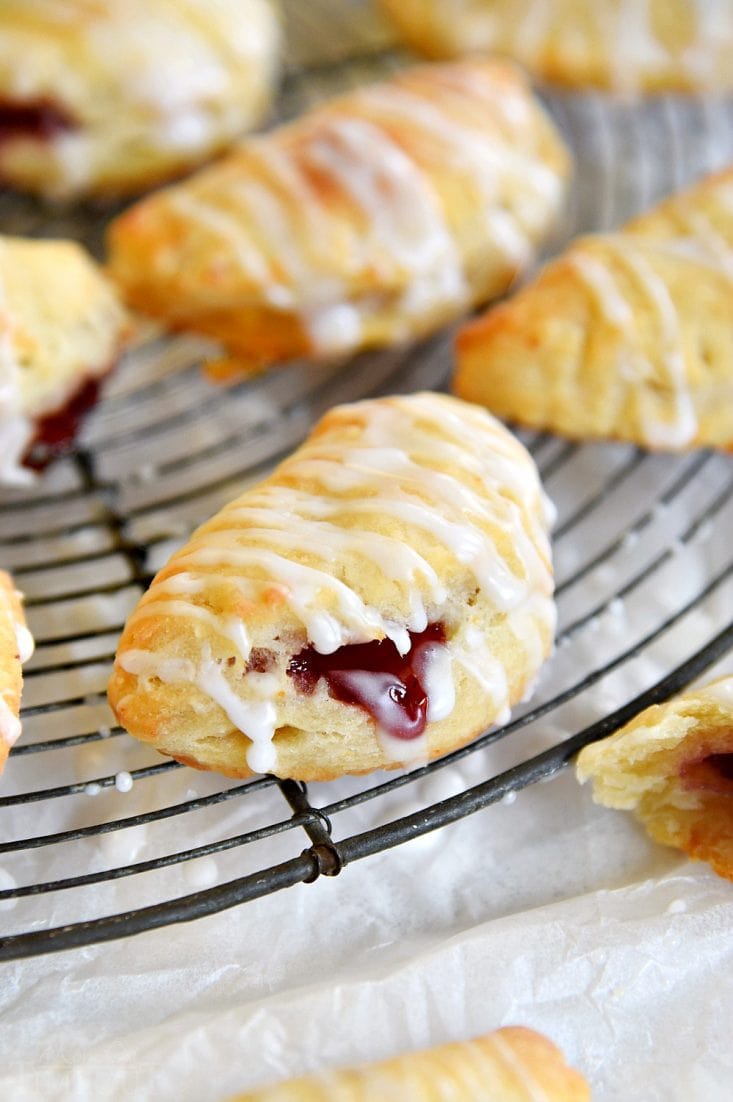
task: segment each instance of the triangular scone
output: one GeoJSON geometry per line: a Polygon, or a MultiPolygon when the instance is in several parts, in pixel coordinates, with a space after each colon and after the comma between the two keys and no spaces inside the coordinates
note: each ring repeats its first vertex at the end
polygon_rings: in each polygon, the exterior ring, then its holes
{"type": "Polygon", "coordinates": [[[270,0],[3,0],[0,4],[0,183],[56,198],[129,194],[180,175],[230,145],[241,133],[259,122],[270,101],[278,65],[279,21],[270,0]]]}
{"type": "Polygon", "coordinates": [[[733,880],[733,676],[724,677],[706,686],[688,692],[664,704],[648,708],[615,734],[584,749],[577,760],[577,775],[581,782],[592,779],[594,800],[606,806],[633,811],[655,840],[682,850],[691,857],[709,862],[719,875],[733,880]]]}
{"type": "Polygon", "coordinates": [[[0,569],[0,773],[3,768],[9,752],[22,731],[19,717],[22,683],[22,663],[29,659],[33,651],[33,640],[26,625],[20,594],[16,591],[11,577],[0,569]]]}
{"type": "Polygon", "coordinates": [[[109,691],[111,705],[127,731],[183,762],[237,776],[264,771],[299,779],[324,779],[427,759],[459,746],[507,716],[507,709],[527,692],[553,643],[554,612],[546,504],[531,457],[513,436],[485,412],[448,396],[428,393],[363,401],[331,410],[303,445],[270,476],[205,523],[159,573],[124,628],[109,691]]]}
{"type": "Polygon", "coordinates": [[[68,446],[85,409],[93,403],[99,378],[113,367],[130,324],[114,289],[82,247],[72,241],[43,241],[0,236],[0,482],[24,482],[31,476],[22,464],[33,444],[33,461],[38,464],[68,446]]]}
{"type": "Polygon", "coordinates": [[[590,1087],[580,1073],[567,1065],[560,1050],[543,1035],[525,1027],[509,1026],[472,1040],[441,1045],[431,1049],[410,1052],[379,1063],[352,1069],[328,1071],[241,1094],[230,1102],[390,1102],[547,1102],[590,1102],[590,1087]]]}
{"type": "Polygon", "coordinates": [[[733,169],[707,179],[629,224],[623,232],[580,238],[521,292],[460,331],[457,348],[458,365],[453,384],[456,393],[522,425],[556,431],[575,439],[606,438],[630,441],[652,449],[679,451],[695,446],[733,447],[733,169]]]}
{"type": "Polygon", "coordinates": [[[469,53],[493,53],[514,58],[540,79],[570,87],[593,86],[629,93],[669,90],[726,90],[733,84],[733,10],[727,0],[618,0],[380,0],[409,45],[432,57],[453,57],[469,53]]]}
{"type": "Polygon", "coordinates": [[[132,305],[176,328],[196,330],[223,341],[233,355],[229,375],[297,357],[328,357],[415,339],[461,315],[470,306],[503,292],[532,256],[534,246],[554,221],[564,195],[570,157],[523,75],[506,63],[474,60],[402,71],[385,83],[362,87],[318,106],[298,120],[245,143],[213,167],[141,201],[113,222],[109,237],[110,267],[132,305]]]}

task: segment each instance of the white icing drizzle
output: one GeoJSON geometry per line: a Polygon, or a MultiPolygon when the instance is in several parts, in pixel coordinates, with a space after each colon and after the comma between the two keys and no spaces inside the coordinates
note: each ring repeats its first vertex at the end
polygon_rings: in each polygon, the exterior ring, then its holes
{"type": "Polygon", "coordinates": [[[659,332],[656,357],[653,362],[639,349],[635,317],[617,282],[615,273],[603,258],[575,252],[569,254],[569,261],[591,291],[606,321],[623,332],[627,340],[624,359],[620,366],[621,373],[636,390],[641,429],[646,443],[653,447],[681,447],[693,440],[699,425],[688,380],[677,310],[664,280],[654,269],[644,252],[650,248],[650,242],[641,247],[630,233],[601,237],[604,250],[610,254],[612,263],[625,270],[653,308],[659,332]],[[672,415],[664,419],[660,417],[660,398],[655,389],[648,387],[648,380],[660,377],[672,403],[672,415]]]}
{"type": "Polygon", "coordinates": [[[3,693],[0,693],[0,736],[9,747],[13,746],[17,740],[21,732],[21,722],[11,709],[3,693]]]}
{"type": "MultiPolygon", "coordinates": [[[[544,625],[555,624],[547,533],[543,526],[544,500],[534,465],[522,446],[488,413],[439,395],[424,394],[357,404],[352,408],[360,426],[347,446],[327,433],[315,435],[268,480],[230,504],[173,558],[181,572],[156,580],[133,614],[130,623],[156,615],[199,619],[235,645],[245,661],[252,645],[245,625],[214,610],[211,586],[229,588],[230,597],[217,599],[217,607],[255,604],[265,594],[274,595],[304,627],[309,645],[326,655],[347,644],[389,638],[403,655],[411,648],[410,634],[440,620],[448,594],[430,561],[407,542],[373,528],[386,516],[429,532],[468,570],[507,618],[526,649],[532,670],[542,661],[534,617],[544,625]],[[339,562],[364,558],[366,574],[373,571],[397,586],[407,611],[398,620],[370,604],[364,593],[339,577],[339,562]],[[511,548],[512,567],[488,530],[498,529],[511,548]],[[473,489],[465,484],[470,471],[473,489]]],[[[257,771],[275,768],[272,740],[277,727],[277,677],[236,669],[245,699],[229,685],[225,669],[208,651],[197,665],[145,651],[122,649],[118,659],[123,669],[138,676],[193,683],[224,710],[234,726],[254,741],[248,765],[257,771]]],[[[479,630],[469,628],[462,649],[426,643],[419,658],[429,689],[431,723],[448,717],[454,705],[453,660],[459,661],[501,711],[507,704],[506,676],[501,663],[487,652],[479,630]]],[[[386,750],[397,761],[426,754],[425,739],[392,739],[380,732],[386,750]]]]}
{"type": "Polygon", "coordinates": [[[551,1102],[549,1094],[530,1071],[525,1061],[521,1060],[509,1044],[497,1032],[491,1035],[492,1044],[500,1059],[505,1063],[520,1082],[526,1093],[527,1102],[551,1102]]]}
{"type": "MultiPolygon", "coordinates": [[[[17,618],[12,605],[3,601],[0,605],[0,615],[11,625],[14,635],[18,653],[18,659],[22,665],[29,660],[34,650],[34,640],[29,630],[23,621],[17,618]]],[[[16,742],[21,732],[21,722],[8,702],[8,697],[15,697],[15,692],[10,689],[0,690],[0,737],[9,748],[16,742]]],[[[16,591],[16,596],[20,599],[22,595],[16,591]]]]}
{"type": "MultiPolygon", "coordinates": [[[[566,17],[563,25],[556,0],[526,0],[519,11],[515,2],[494,0],[432,0],[428,7],[433,10],[434,34],[446,38],[456,52],[496,50],[509,53],[532,70],[542,69],[547,54],[554,52],[573,58],[591,61],[595,55],[607,56],[611,83],[619,92],[636,92],[646,79],[663,76],[673,68],[704,87],[716,87],[726,80],[725,65],[726,55],[733,44],[733,12],[727,0],[697,0],[684,6],[684,15],[694,18],[693,36],[685,48],[674,53],[657,37],[653,17],[653,0],[588,0],[583,4],[582,23],[566,17]]],[[[399,0],[390,0],[398,12],[399,0]]]]}
{"type": "MultiPolygon", "coordinates": [[[[557,210],[564,188],[563,174],[542,162],[542,130],[529,91],[480,71],[482,65],[466,62],[440,68],[440,78],[406,74],[393,82],[355,91],[262,138],[250,140],[232,158],[197,178],[162,194],[161,202],[188,222],[190,234],[209,241],[212,266],[221,266],[217,288],[221,305],[263,303],[296,315],[315,354],[346,354],[372,339],[385,343],[407,339],[456,316],[472,302],[478,289],[469,285],[463,254],[475,249],[476,234],[498,273],[526,263],[535,241],[557,210]],[[455,227],[438,186],[444,176],[483,199],[483,218],[469,228],[459,216],[455,227]]],[[[161,260],[160,279],[169,280],[168,260],[161,260]]],[[[199,307],[207,312],[211,301],[203,295],[199,307]]]]}

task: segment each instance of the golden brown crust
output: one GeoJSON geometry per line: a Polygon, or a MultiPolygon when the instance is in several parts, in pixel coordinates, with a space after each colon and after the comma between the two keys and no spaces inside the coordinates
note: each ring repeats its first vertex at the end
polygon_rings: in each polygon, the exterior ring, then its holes
{"type": "Polygon", "coordinates": [[[620,0],[380,0],[383,7],[409,45],[430,57],[443,58],[486,52],[514,58],[539,79],[571,88],[594,87],[629,93],[666,91],[721,91],[731,87],[733,79],[733,18],[727,0],[646,0],[633,14],[620,0]]]}
{"type": "Polygon", "coordinates": [[[334,409],[318,424],[308,441],[267,480],[247,492],[202,526],[158,575],[124,629],[109,690],[112,707],[129,732],[182,761],[237,777],[262,770],[306,780],[371,771],[441,754],[463,744],[506,715],[507,709],[526,693],[552,643],[554,613],[545,506],[533,464],[524,449],[487,414],[448,397],[425,394],[363,402],[334,409]],[[413,741],[387,737],[366,709],[337,700],[320,678],[310,692],[292,675],[291,660],[310,645],[326,656],[349,646],[392,639],[402,654],[412,654],[413,636],[436,624],[444,625],[445,642],[428,655],[432,671],[424,674],[434,703],[423,735],[413,741]]]}
{"type": "Polygon", "coordinates": [[[733,334],[728,321],[733,281],[733,169],[708,178],[630,223],[621,233],[582,238],[544,269],[536,280],[511,299],[464,327],[458,338],[454,391],[468,400],[481,402],[499,415],[530,427],[551,429],[576,439],[597,438],[619,439],[662,450],[682,450],[699,445],[729,449],[733,443],[733,334]]]}
{"type": "Polygon", "coordinates": [[[590,1089],[582,1075],[567,1065],[560,1050],[543,1035],[524,1027],[506,1027],[470,1041],[448,1044],[399,1056],[383,1062],[358,1068],[312,1075],[239,1095],[230,1102],[383,1102],[388,1098],[401,1098],[408,1102],[541,1102],[590,1102],[590,1089]]]}
{"type": "Polygon", "coordinates": [[[32,644],[28,635],[20,595],[14,586],[12,578],[4,571],[0,570],[0,773],[3,768],[9,751],[20,731],[19,717],[22,686],[22,662],[28,655],[28,651],[32,644]]]}
{"type": "Polygon", "coordinates": [[[593,799],[606,806],[632,811],[656,841],[682,850],[692,858],[707,861],[719,875],[733,880],[733,675],[686,693],[666,703],[648,708],[615,734],[584,749],[578,757],[577,772],[579,781],[593,780],[593,799]]]}
{"type": "Polygon", "coordinates": [[[474,61],[413,69],[318,106],[296,122],[245,143],[217,165],[134,206],[113,223],[109,234],[110,268],[131,304],[177,328],[191,328],[221,340],[240,362],[239,373],[300,356],[325,357],[417,338],[504,290],[530,258],[533,247],[554,219],[562,198],[570,159],[557,133],[515,68],[502,63],[474,61]]]}
{"type": "Polygon", "coordinates": [[[5,0],[0,7],[0,181],[15,187],[62,199],[88,195],[116,196],[133,193],[176,177],[231,145],[237,136],[260,121],[269,103],[277,69],[279,25],[271,0],[174,0],[64,0],[63,6],[19,0],[5,0]]]}

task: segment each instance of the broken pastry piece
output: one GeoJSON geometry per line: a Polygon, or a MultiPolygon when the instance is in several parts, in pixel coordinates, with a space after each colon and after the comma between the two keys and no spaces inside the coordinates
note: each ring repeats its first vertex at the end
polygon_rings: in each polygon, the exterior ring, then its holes
{"type": "Polygon", "coordinates": [[[335,408],[320,421],[306,442],[265,481],[249,490],[202,526],[158,574],[124,628],[109,689],[110,704],[128,732],[185,763],[239,777],[260,771],[303,780],[326,779],[427,760],[461,746],[508,715],[508,708],[527,693],[552,645],[555,614],[548,534],[548,507],[531,457],[513,436],[485,412],[447,396],[425,393],[364,401],[335,408]]]}
{"type": "Polygon", "coordinates": [[[69,447],[82,416],[95,401],[100,379],[115,365],[128,332],[129,319],[114,290],[97,265],[78,244],[68,241],[46,241],[0,236],[0,483],[22,484],[33,479],[28,466],[41,466],[69,447]]]}
{"type": "Polygon", "coordinates": [[[380,0],[383,7],[409,45],[430,57],[445,58],[477,53],[501,54],[515,59],[537,78],[570,88],[598,87],[626,94],[665,91],[725,91],[733,85],[733,11],[728,0],[648,0],[630,5],[623,0],[380,0]]]}
{"type": "Polygon", "coordinates": [[[560,1050],[543,1035],[525,1027],[506,1027],[471,1041],[448,1044],[353,1069],[324,1072],[241,1094],[231,1102],[386,1102],[389,1098],[406,1102],[590,1102],[590,1089],[584,1077],[566,1064],[560,1050]]]}
{"type": "Polygon", "coordinates": [[[276,72],[279,41],[278,21],[269,0],[65,0],[62,4],[39,0],[4,0],[0,7],[0,183],[53,198],[128,194],[172,178],[223,150],[239,135],[259,122],[270,100],[276,72]]]}
{"type": "Polygon", "coordinates": [[[650,707],[614,735],[586,747],[577,758],[577,776],[580,781],[592,780],[594,799],[605,806],[633,811],[656,841],[680,849],[692,858],[707,861],[719,875],[733,880],[733,676],[727,676],[706,686],[692,690],[664,704],[650,707]]]}
{"type": "Polygon", "coordinates": [[[521,74],[506,63],[473,60],[449,65],[425,66],[398,74],[385,83],[360,88],[319,106],[294,123],[247,141],[211,168],[139,202],[113,222],[109,236],[110,268],[131,305],[177,329],[190,329],[222,341],[231,356],[228,367],[214,376],[223,380],[299,357],[327,358],[413,340],[432,332],[473,306],[503,292],[531,259],[535,246],[555,220],[564,195],[570,159],[562,141],[521,74]]]}
{"type": "Polygon", "coordinates": [[[457,340],[458,364],[453,387],[460,397],[484,404],[497,415],[527,426],[555,431],[574,439],[602,438],[628,441],[650,449],[680,451],[701,445],[729,450],[733,445],[733,327],[729,324],[733,291],[733,169],[707,178],[628,224],[622,232],[581,238],[518,294],[463,328],[457,340]]]}
{"type": "Polygon", "coordinates": [[[21,596],[15,588],[11,577],[0,569],[0,773],[3,768],[9,752],[20,735],[21,723],[19,718],[22,683],[22,664],[31,657],[34,647],[33,639],[27,627],[23,611],[21,596]]]}

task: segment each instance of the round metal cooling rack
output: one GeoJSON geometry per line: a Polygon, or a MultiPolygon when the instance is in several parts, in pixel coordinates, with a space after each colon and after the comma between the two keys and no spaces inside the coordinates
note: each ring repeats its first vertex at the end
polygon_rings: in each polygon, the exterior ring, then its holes
{"type": "MultiPolygon", "coordinates": [[[[531,701],[518,709],[512,722],[439,761],[408,772],[306,786],[265,777],[237,784],[164,761],[114,727],[104,693],[119,630],[153,572],[189,531],[300,441],[316,417],[333,404],[371,394],[444,387],[451,369],[450,334],[410,350],[363,356],[346,364],[284,368],[225,392],[208,386],[199,373],[201,343],[148,334],[107,384],[102,401],[87,423],[76,453],[54,465],[30,491],[0,494],[0,560],[24,591],[37,650],[25,673],[23,738],[6,766],[0,798],[0,908],[3,912],[0,959],[10,959],[98,942],[196,918],[325,874],[474,812],[560,770],[582,745],[615,729],[638,710],[671,694],[716,664],[733,646],[733,464],[722,454],[653,455],[619,444],[576,446],[545,434],[524,434],[559,513],[554,537],[559,611],[558,646],[531,701]]],[[[577,177],[568,211],[553,247],[575,232],[613,227],[675,188],[733,159],[733,103],[662,97],[634,107],[595,96],[548,96],[548,103],[577,156],[577,177]]],[[[402,61],[362,6],[324,2],[289,6],[290,71],[286,75],[280,110],[287,116],[348,84],[377,77],[402,61]]],[[[19,196],[0,196],[0,228],[5,232],[76,236],[98,252],[109,210],[49,211],[19,196]]]]}

